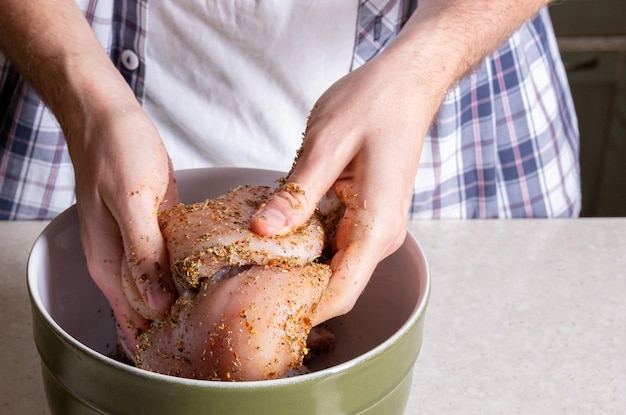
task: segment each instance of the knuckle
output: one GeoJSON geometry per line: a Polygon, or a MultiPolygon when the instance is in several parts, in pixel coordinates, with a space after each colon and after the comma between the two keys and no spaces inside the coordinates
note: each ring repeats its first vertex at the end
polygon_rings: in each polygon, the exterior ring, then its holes
{"type": "Polygon", "coordinates": [[[298,210],[305,210],[309,207],[305,191],[300,184],[293,182],[287,182],[279,187],[278,196],[286,202],[290,204],[291,208],[298,210]]]}

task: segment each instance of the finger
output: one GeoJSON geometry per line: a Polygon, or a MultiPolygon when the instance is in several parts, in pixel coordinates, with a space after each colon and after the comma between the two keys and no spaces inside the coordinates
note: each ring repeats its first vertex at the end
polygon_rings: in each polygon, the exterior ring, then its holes
{"type": "Polygon", "coordinates": [[[317,323],[346,313],[351,310],[365,287],[378,263],[397,249],[405,239],[409,197],[401,186],[387,186],[377,174],[363,176],[358,180],[338,180],[333,187],[334,192],[344,205],[344,214],[337,228],[333,244],[336,252],[331,261],[332,275],[328,288],[323,299],[318,308],[317,323]]]}
{"type": "Polygon", "coordinates": [[[155,320],[155,313],[147,305],[143,297],[143,294],[140,290],[129,267],[128,262],[125,255],[123,255],[121,263],[121,272],[120,279],[125,300],[129,303],[135,312],[147,319],[155,320]]]}
{"type": "Polygon", "coordinates": [[[298,157],[291,172],[284,183],[256,213],[251,220],[251,229],[258,234],[269,236],[286,234],[294,228],[303,225],[311,216],[317,207],[318,203],[341,174],[345,167],[354,155],[353,149],[340,145],[329,152],[329,146],[322,146],[316,138],[318,134],[329,134],[324,131],[318,132],[308,132],[298,157]]]}
{"type": "Polygon", "coordinates": [[[109,301],[112,307],[117,327],[119,343],[123,350],[129,358],[134,360],[138,344],[138,340],[139,336],[150,328],[150,320],[143,317],[127,299],[124,293],[119,292],[124,290],[121,285],[122,279],[117,277],[115,280],[120,282],[120,286],[115,288],[116,295],[109,301]]]}
{"type": "Polygon", "coordinates": [[[336,253],[331,262],[332,274],[328,285],[320,302],[317,307],[317,313],[313,322],[313,326],[317,325],[332,318],[348,313],[354,306],[364,288],[367,284],[375,268],[376,261],[372,262],[362,260],[365,250],[362,245],[355,243],[340,250],[336,253]]]}
{"type": "Polygon", "coordinates": [[[111,306],[120,337],[120,343],[127,353],[128,357],[132,358],[137,344],[136,337],[149,328],[149,321],[139,314],[126,298],[122,284],[120,272],[120,265],[123,255],[123,251],[121,247],[121,238],[115,222],[107,210],[103,209],[107,214],[101,217],[97,231],[84,220],[86,216],[79,211],[79,216],[81,231],[81,236],[90,275],[111,306]]]}
{"type": "Polygon", "coordinates": [[[142,312],[144,317],[154,320],[160,319],[165,316],[174,300],[174,289],[169,276],[169,262],[165,245],[161,235],[155,218],[149,220],[145,224],[136,219],[130,219],[127,225],[122,230],[126,256],[123,261],[130,271],[131,277],[125,277],[127,289],[124,294],[129,298],[134,299],[135,289],[140,295],[146,307],[136,306],[137,310],[142,312]]]}
{"type": "Polygon", "coordinates": [[[176,204],[180,202],[180,200],[172,163],[171,159],[168,155],[168,169],[169,167],[168,184],[167,189],[163,200],[160,205],[159,210],[162,211],[170,209],[176,204]]]}
{"type": "Polygon", "coordinates": [[[161,319],[167,314],[175,298],[174,289],[169,270],[169,260],[165,242],[158,223],[158,211],[162,204],[172,205],[178,201],[177,194],[173,189],[173,182],[170,176],[170,185],[165,199],[160,198],[148,190],[143,194],[142,189],[130,192],[127,197],[129,202],[123,204],[125,211],[129,213],[118,220],[124,248],[126,266],[129,272],[122,272],[123,284],[127,298],[132,299],[131,303],[135,305],[135,309],[145,317],[152,320],[161,319]],[[140,304],[137,293],[141,297],[144,307],[140,304]]]}
{"type": "Polygon", "coordinates": [[[366,215],[357,215],[351,216],[347,215],[343,220],[337,232],[336,241],[338,249],[331,261],[332,275],[324,296],[320,302],[314,324],[318,324],[331,318],[345,314],[351,310],[367,285],[376,267],[380,261],[392,253],[400,246],[406,235],[406,227],[401,227],[388,228],[381,223],[366,215]]]}

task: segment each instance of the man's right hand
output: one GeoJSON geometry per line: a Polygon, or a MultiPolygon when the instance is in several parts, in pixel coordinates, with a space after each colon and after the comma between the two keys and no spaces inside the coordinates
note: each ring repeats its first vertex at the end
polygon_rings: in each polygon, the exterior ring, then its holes
{"type": "Polygon", "coordinates": [[[170,163],[164,146],[155,128],[140,106],[132,91],[115,67],[94,34],[74,0],[60,0],[52,2],[45,0],[0,0],[0,49],[22,75],[36,90],[56,116],[65,134],[76,177],[76,194],[82,241],[91,276],[106,296],[113,309],[127,348],[134,348],[136,332],[146,329],[150,320],[164,315],[176,297],[169,273],[168,257],[157,221],[158,208],[177,202],[177,196],[170,163]]]}
{"type": "Polygon", "coordinates": [[[147,328],[150,320],[164,318],[175,298],[175,291],[170,278],[168,255],[157,221],[158,210],[172,205],[179,201],[168,156],[156,130],[139,105],[115,106],[104,111],[106,115],[99,114],[90,119],[80,139],[73,142],[70,150],[76,173],[76,194],[82,241],[90,274],[110,302],[127,346],[134,347],[136,334],[147,328]]]}

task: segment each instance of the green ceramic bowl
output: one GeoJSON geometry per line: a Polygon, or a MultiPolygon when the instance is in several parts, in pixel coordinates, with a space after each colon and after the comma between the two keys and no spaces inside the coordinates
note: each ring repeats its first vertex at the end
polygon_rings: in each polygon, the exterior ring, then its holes
{"type": "MultiPolygon", "coordinates": [[[[390,415],[403,413],[410,389],[413,369],[422,341],[423,321],[430,289],[429,271],[423,253],[414,239],[409,234],[400,249],[380,264],[353,311],[329,322],[337,338],[337,349],[310,363],[312,373],[279,380],[235,383],[191,380],[152,373],[129,366],[109,357],[116,345],[114,325],[108,304],[89,277],[80,243],[76,209],[70,208],[51,222],[34,244],[28,263],[28,287],[32,305],[34,338],[40,355],[44,385],[51,411],[54,415],[83,414],[174,414],[178,415],[197,414],[375,414],[390,415]]],[[[179,171],[177,175],[182,200],[188,202],[218,195],[239,184],[272,184],[281,173],[261,170],[225,168],[179,171]]]]}

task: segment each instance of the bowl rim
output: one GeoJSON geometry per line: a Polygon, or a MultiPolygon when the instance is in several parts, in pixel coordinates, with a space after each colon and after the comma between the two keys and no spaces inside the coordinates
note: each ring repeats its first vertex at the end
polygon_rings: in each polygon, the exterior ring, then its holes
{"type": "MultiPolygon", "coordinates": [[[[327,368],[296,376],[269,380],[229,382],[184,378],[147,371],[119,361],[93,349],[79,341],[62,328],[49,313],[37,289],[37,274],[34,269],[38,266],[33,261],[36,251],[45,249],[48,243],[47,236],[63,226],[65,222],[77,215],[76,205],[72,205],[52,220],[37,237],[29,253],[27,263],[27,290],[32,304],[33,312],[37,312],[48,326],[65,342],[78,351],[102,363],[135,376],[143,377],[155,381],[179,384],[183,386],[240,389],[266,387],[270,388],[290,385],[296,383],[304,383],[339,374],[373,359],[380,355],[393,344],[398,342],[424,314],[430,297],[431,285],[431,278],[429,265],[421,245],[408,229],[402,246],[408,243],[414,245],[421,258],[425,272],[423,280],[420,284],[420,292],[418,296],[418,302],[402,325],[391,335],[381,343],[364,353],[339,364],[327,368]]],[[[200,170],[206,169],[189,169],[181,171],[200,170]]],[[[250,171],[258,171],[261,169],[246,169],[250,171]]],[[[221,168],[226,171],[231,168],[221,168]]]]}

